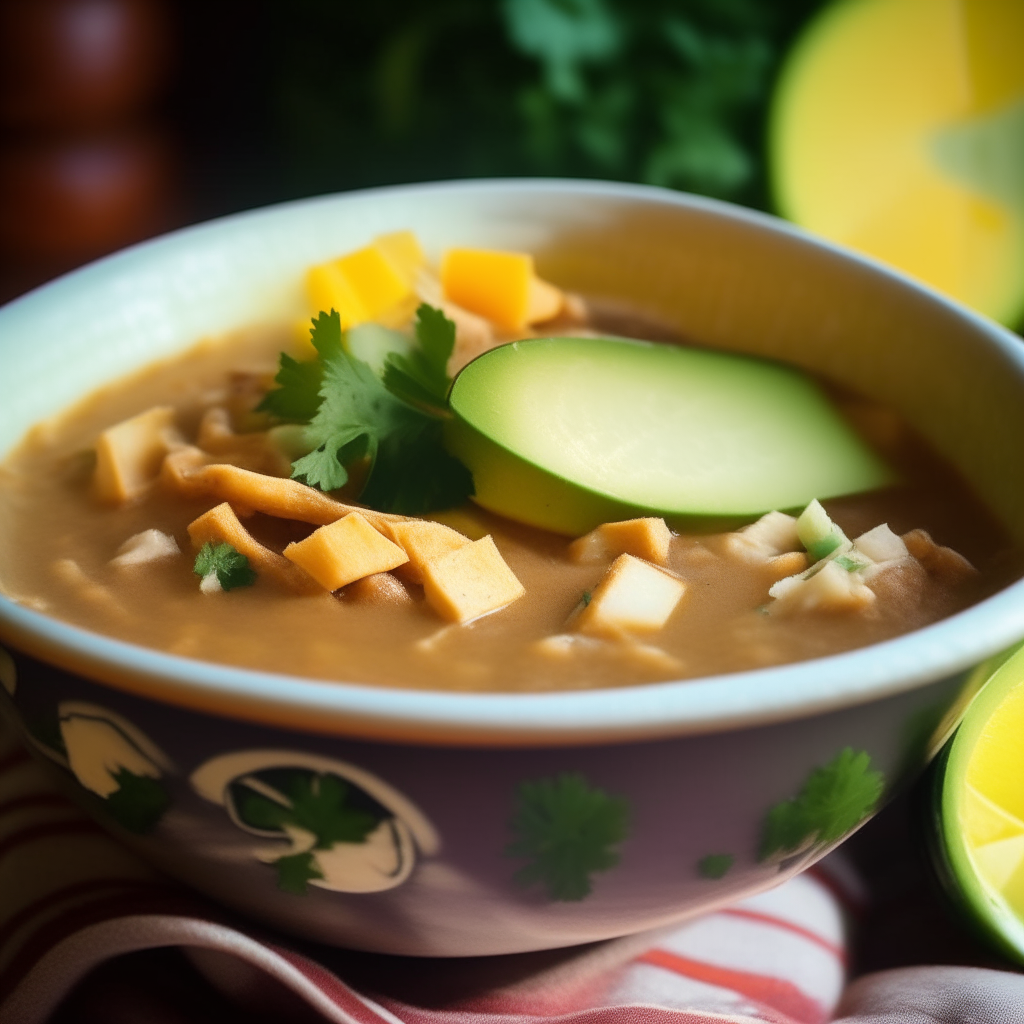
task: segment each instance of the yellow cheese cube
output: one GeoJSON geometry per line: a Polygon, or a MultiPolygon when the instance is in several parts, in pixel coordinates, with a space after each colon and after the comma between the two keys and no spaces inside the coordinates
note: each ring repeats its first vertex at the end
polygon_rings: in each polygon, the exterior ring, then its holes
{"type": "Polygon", "coordinates": [[[569,546],[569,554],[573,561],[584,564],[605,561],[625,553],[662,565],[667,563],[672,535],[663,518],[646,517],[630,520],[603,524],[575,541],[569,546]]]}
{"type": "Polygon", "coordinates": [[[162,461],[174,439],[174,410],[170,407],[154,407],[136,416],[114,425],[101,433],[96,444],[96,464],[94,472],[94,490],[100,499],[113,502],[124,502],[140,495],[159,475],[162,461]]]}
{"type": "Polygon", "coordinates": [[[400,271],[410,288],[414,285],[418,271],[426,264],[426,258],[415,234],[407,229],[378,236],[374,240],[373,245],[389,258],[395,267],[400,271]]]}
{"type": "Polygon", "coordinates": [[[334,310],[339,313],[342,330],[366,321],[371,318],[349,280],[336,263],[326,263],[309,268],[305,278],[305,286],[310,308],[316,313],[334,310]]]}
{"type": "Polygon", "coordinates": [[[409,560],[400,570],[400,574],[411,582],[422,583],[425,567],[437,559],[471,543],[470,539],[457,531],[439,523],[426,520],[409,520],[386,524],[383,532],[407,553],[409,560]]]}
{"type": "Polygon", "coordinates": [[[526,592],[498,551],[490,535],[459,548],[427,565],[423,573],[424,590],[427,601],[438,614],[451,621],[463,623],[504,607],[521,597],[526,592]]]}
{"type": "Polygon", "coordinates": [[[377,246],[371,245],[341,257],[334,264],[342,273],[359,299],[366,314],[366,319],[375,320],[403,301],[410,293],[410,284],[401,269],[377,246]]]}
{"type": "Polygon", "coordinates": [[[301,567],[328,591],[333,591],[365,576],[390,570],[408,561],[408,557],[402,549],[382,535],[360,513],[351,513],[343,518],[318,529],[303,541],[289,544],[283,552],[284,556],[301,567]]]}
{"type": "Polygon", "coordinates": [[[589,602],[576,619],[575,628],[582,632],[596,635],[619,636],[626,632],[652,632],[662,628],[676,607],[686,590],[684,582],[658,568],[629,554],[622,554],[613,563],[594,591],[589,602]]]}

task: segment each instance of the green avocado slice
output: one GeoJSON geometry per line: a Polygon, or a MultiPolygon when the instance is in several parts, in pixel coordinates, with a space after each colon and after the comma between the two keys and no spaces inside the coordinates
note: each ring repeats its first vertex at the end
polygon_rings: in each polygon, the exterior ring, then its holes
{"type": "Polygon", "coordinates": [[[515,520],[570,535],[583,534],[601,523],[644,515],[664,516],[672,525],[711,529],[772,510],[802,507],[810,501],[877,488],[892,481],[890,470],[862,443],[811,379],[798,370],[770,361],[704,349],[609,338],[556,338],[530,339],[493,349],[466,366],[456,379],[449,398],[453,417],[447,436],[449,449],[472,471],[477,504],[515,520]]]}

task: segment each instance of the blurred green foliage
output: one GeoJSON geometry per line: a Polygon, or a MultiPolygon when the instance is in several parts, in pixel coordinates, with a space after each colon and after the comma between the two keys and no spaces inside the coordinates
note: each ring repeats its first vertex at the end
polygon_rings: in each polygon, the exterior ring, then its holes
{"type": "Polygon", "coordinates": [[[273,0],[268,11],[275,47],[272,100],[286,172],[295,193],[309,193],[403,181],[499,175],[542,175],[607,178],[658,184],[759,205],[766,205],[762,152],[768,98],[780,61],[794,34],[823,0],[433,0],[386,0],[357,4],[326,0],[273,0]]]}

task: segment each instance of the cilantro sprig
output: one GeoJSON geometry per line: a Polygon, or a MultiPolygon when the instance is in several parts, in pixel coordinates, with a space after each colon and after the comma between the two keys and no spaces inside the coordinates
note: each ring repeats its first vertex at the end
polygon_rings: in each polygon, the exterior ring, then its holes
{"type": "Polygon", "coordinates": [[[337,843],[363,844],[383,819],[383,811],[369,806],[360,806],[354,788],[338,776],[300,770],[284,769],[260,773],[257,777],[278,791],[287,803],[280,803],[240,783],[233,784],[231,793],[238,815],[243,822],[260,830],[285,832],[288,825],[310,833],[316,838],[312,850],[282,855],[273,862],[278,874],[278,884],[282,890],[298,894],[305,893],[307,882],[324,877],[316,861],[315,851],[331,850],[337,843]]]}
{"type": "Polygon", "coordinates": [[[506,847],[506,855],[529,860],[516,874],[516,882],[525,886],[542,882],[551,900],[580,901],[591,892],[592,873],[609,870],[620,861],[616,846],[626,837],[628,829],[628,805],[624,799],[610,796],[601,789],[590,786],[581,774],[565,772],[557,777],[522,783],[519,787],[517,811],[509,825],[516,839],[506,847]]]}
{"type": "Polygon", "coordinates": [[[231,545],[225,542],[217,544],[206,542],[197,554],[194,564],[194,573],[204,579],[211,573],[215,573],[222,590],[227,591],[240,587],[250,586],[256,582],[257,574],[250,565],[247,557],[239,552],[231,545]]]}
{"type": "Polygon", "coordinates": [[[875,809],[884,789],[884,776],[871,768],[870,755],[864,751],[855,751],[849,747],[842,750],[830,763],[813,770],[795,798],[778,803],[770,810],[764,823],[759,858],[765,860],[774,856],[788,856],[814,846],[830,845],[853,829],[875,809]]]}
{"type": "Polygon", "coordinates": [[[447,395],[451,382],[446,369],[455,341],[455,325],[439,310],[424,304],[417,311],[416,333],[417,347],[408,354],[389,353],[381,379],[368,365],[345,351],[339,314],[321,312],[312,322],[311,339],[318,358],[303,364],[282,353],[276,389],[268,393],[259,407],[282,419],[306,424],[306,438],[313,450],[293,463],[292,477],[325,491],[339,489],[349,481],[350,467],[364,459],[370,463],[360,497],[367,504],[384,511],[415,515],[457,506],[473,493],[472,477],[464,465],[446,451],[443,442],[443,421],[448,418],[447,395]]]}

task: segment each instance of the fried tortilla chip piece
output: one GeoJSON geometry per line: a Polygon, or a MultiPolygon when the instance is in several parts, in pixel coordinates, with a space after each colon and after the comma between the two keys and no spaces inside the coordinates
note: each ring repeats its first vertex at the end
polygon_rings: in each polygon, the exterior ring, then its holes
{"type": "Polygon", "coordinates": [[[321,492],[295,480],[265,475],[222,463],[208,464],[206,454],[196,448],[186,448],[174,453],[165,460],[162,473],[164,483],[185,497],[194,498],[208,497],[228,502],[239,512],[256,511],[280,518],[295,520],[318,526],[328,525],[356,511],[382,533],[385,524],[404,521],[406,517],[376,511],[335,501],[321,492]]]}
{"type": "Polygon", "coordinates": [[[206,543],[227,543],[248,559],[251,566],[257,574],[265,576],[298,593],[311,594],[324,593],[318,583],[304,570],[279,554],[265,547],[252,537],[238,519],[230,504],[224,502],[205,513],[190,524],[187,529],[194,548],[199,549],[206,543]]]}

